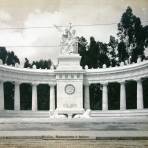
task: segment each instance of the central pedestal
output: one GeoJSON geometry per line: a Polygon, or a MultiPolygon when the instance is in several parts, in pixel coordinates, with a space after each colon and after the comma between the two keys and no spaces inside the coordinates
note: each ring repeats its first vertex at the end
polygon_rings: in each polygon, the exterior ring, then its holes
{"type": "Polygon", "coordinates": [[[58,114],[65,114],[69,116],[67,117],[72,117],[72,115],[77,114],[81,114],[84,112],[83,107],[83,70],[80,65],[80,61],[81,57],[77,54],[72,54],[68,55],[63,55],[59,56],[58,61],[59,62],[58,65],[56,72],[57,88],[57,107],[56,112],[57,110],[58,114]]]}

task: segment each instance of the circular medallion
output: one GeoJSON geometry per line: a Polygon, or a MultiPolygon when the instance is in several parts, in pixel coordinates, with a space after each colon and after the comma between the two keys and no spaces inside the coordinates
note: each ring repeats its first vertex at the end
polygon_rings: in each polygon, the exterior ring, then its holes
{"type": "Polygon", "coordinates": [[[71,84],[67,84],[65,87],[65,92],[69,95],[73,94],[75,91],[75,87],[71,84]]]}

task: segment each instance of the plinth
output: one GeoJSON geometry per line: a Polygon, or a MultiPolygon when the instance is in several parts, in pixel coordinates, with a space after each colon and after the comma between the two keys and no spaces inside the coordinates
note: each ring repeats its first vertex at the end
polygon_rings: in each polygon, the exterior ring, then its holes
{"type": "Polygon", "coordinates": [[[60,55],[58,59],[58,66],[55,72],[56,72],[57,88],[57,107],[56,112],[57,110],[58,114],[65,114],[69,116],[67,117],[71,117],[76,114],[81,114],[84,112],[83,107],[83,70],[80,65],[80,61],[81,57],[77,54],[70,54],[66,55],[60,55]]]}

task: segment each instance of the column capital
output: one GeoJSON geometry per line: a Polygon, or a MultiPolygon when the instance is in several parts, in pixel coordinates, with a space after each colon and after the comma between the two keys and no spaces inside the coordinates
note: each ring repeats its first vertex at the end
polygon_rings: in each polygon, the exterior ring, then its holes
{"type": "Polygon", "coordinates": [[[120,84],[125,84],[126,82],[126,80],[122,80],[118,81],[120,84]]]}
{"type": "Polygon", "coordinates": [[[140,82],[142,82],[142,78],[135,78],[135,81],[140,82]]]}
{"type": "Polygon", "coordinates": [[[107,86],[108,84],[108,82],[102,82],[100,83],[104,86],[107,86]]]}
{"type": "Polygon", "coordinates": [[[56,86],[56,83],[48,83],[49,86],[54,86],[52,87],[56,86]]]}
{"type": "Polygon", "coordinates": [[[15,81],[14,83],[15,85],[19,85],[23,82],[17,81],[15,81]]]}
{"type": "Polygon", "coordinates": [[[90,83],[84,83],[84,86],[90,86],[90,83]]]}
{"type": "Polygon", "coordinates": [[[32,86],[36,86],[40,84],[37,82],[32,82],[31,84],[32,86]]]}

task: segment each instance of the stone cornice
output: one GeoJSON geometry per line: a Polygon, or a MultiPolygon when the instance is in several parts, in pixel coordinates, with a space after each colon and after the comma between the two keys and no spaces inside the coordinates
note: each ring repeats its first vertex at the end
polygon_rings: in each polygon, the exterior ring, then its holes
{"type": "Polygon", "coordinates": [[[84,82],[85,80],[87,81],[91,84],[92,83],[103,83],[104,81],[109,82],[119,82],[128,80],[132,80],[136,81],[136,80],[141,78],[148,77],[148,61],[144,61],[144,62],[132,64],[124,66],[108,68],[102,69],[104,68],[98,69],[87,69],[85,74],[84,75],[84,82]]]}
{"type": "Polygon", "coordinates": [[[43,83],[49,83],[54,81],[55,83],[55,75],[54,70],[49,70],[37,69],[21,68],[12,67],[10,66],[0,65],[0,80],[7,81],[18,81],[24,83],[30,83],[34,82],[43,83]]]}
{"type": "Polygon", "coordinates": [[[56,84],[56,82],[59,78],[58,79],[57,75],[64,74],[79,74],[83,76],[78,79],[83,79],[84,84],[98,83],[111,82],[119,82],[119,83],[123,81],[133,80],[135,81],[142,78],[148,77],[148,61],[143,61],[143,62],[132,64],[124,66],[108,68],[92,69],[88,69],[82,70],[84,69],[78,69],[78,70],[74,68],[72,71],[72,69],[68,70],[62,69],[53,70],[41,69],[18,68],[10,66],[2,65],[0,65],[0,81],[4,81],[2,82],[9,81],[14,81],[22,83],[31,83],[35,82],[41,84],[56,84]]]}

